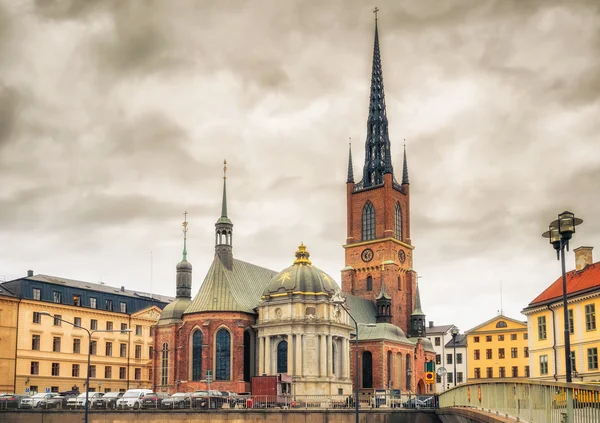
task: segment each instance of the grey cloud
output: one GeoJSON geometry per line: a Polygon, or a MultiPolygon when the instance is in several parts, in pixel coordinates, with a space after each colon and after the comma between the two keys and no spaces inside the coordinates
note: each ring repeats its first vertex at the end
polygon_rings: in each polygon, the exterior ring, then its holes
{"type": "Polygon", "coordinates": [[[22,104],[21,96],[16,89],[0,83],[0,148],[12,139],[18,123],[20,111],[22,104]]]}

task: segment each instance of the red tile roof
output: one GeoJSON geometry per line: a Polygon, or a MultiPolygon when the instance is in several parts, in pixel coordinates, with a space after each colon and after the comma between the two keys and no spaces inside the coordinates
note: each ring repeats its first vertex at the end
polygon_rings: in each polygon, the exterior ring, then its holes
{"type": "MultiPolygon", "coordinates": [[[[575,270],[567,272],[566,276],[567,280],[567,295],[573,294],[582,291],[588,290],[594,288],[600,288],[600,262],[599,262],[586,266],[581,272],[575,270]]],[[[529,306],[535,305],[541,303],[547,302],[554,299],[560,299],[562,296],[562,275],[552,284],[532,301],[529,306]]]]}

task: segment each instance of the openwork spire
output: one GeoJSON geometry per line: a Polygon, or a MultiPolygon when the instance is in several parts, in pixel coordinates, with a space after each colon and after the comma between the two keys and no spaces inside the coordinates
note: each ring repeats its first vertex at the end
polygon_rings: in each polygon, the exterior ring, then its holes
{"type": "MultiPolygon", "coordinates": [[[[363,173],[363,183],[364,187],[383,184],[383,175],[387,173],[393,173],[391,158],[390,142],[388,132],[388,122],[386,112],[382,68],[379,43],[377,13],[376,15],[372,70],[370,96],[369,113],[367,125],[367,134],[365,146],[365,163],[363,173]]],[[[379,10],[376,8],[375,13],[379,10]]]]}
{"type": "Polygon", "coordinates": [[[347,183],[354,183],[353,164],[352,160],[351,143],[349,143],[349,153],[348,168],[348,172],[347,183]]]}
{"type": "Polygon", "coordinates": [[[404,152],[403,165],[403,169],[402,184],[409,184],[409,179],[407,162],[406,145],[405,143],[404,145],[404,152]]]}

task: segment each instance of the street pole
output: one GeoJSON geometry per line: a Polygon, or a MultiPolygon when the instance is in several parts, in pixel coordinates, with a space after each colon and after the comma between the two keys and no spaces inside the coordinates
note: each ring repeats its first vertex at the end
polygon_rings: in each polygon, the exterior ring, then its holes
{"type": "Polygon", "coordinates": [[[343,303],[338,304],[343,308],[354,323],[356,332],[355,343],[355,423],[359,423],[359,348],[358,323],[353,317],[343,303]]]}
{"type": "Polygon", "coordinates": [[[566,241],[561,239],[561,258],[562,278],[564,322],[564,338],[566,362],[565,364],[566,374],[566,382],[571,384],[572,380],[571,357],[570,338],[567,297],[567,284],[565,264],[565,253],[566,241]]]}
{"type": "Polygon", "coordinates": [[[453,380],[455,388],[457,386],[456,375],[457,375],[456,370],[456,335],[454,335],[453,338],[453,380]]]}

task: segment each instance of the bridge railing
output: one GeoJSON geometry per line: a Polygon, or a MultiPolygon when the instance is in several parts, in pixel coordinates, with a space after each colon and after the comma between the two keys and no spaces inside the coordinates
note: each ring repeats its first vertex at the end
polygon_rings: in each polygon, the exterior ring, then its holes
{"type": "Polygon", "coordinates": [[[493,381],[470,382],[453,388],[439,395],[439,407],[468,407],[502,415],[529,422],[559,423],[568,421],[574,423],[592,423],[600,422],[600,384],[595,384],[550,382],[527,379],[498,379],[493,381]],[[573,417],[567,420],[568,413],[573,417]]]}

